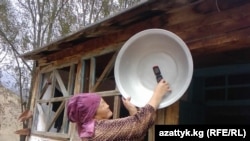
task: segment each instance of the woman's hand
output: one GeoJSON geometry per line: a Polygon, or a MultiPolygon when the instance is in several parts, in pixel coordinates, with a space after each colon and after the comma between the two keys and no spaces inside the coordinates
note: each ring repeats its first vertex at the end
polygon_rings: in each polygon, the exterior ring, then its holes
{"type": "Polygon", "coordinates": [[[163,78],[157,85],[155,88],[154,93],[155,93],[160,96],[163,97],[166,93],[171,91],[168,81],[167,83],[163,78]]]}
{"type": "Polygon", "coordinates": [[[161,101],[165,94],[166,94],[171,91],[169,84],[164,80],[162,79],[157,85],[155,88],[153,95],[148,103],[149,104],[153,107],[154,107],[154,108],[156,111],[161,101]]]}
{"type": "Polygon", "coordinates": [[[125,99],[126,98],[122,98],[123,103],[125,107],[128,111],[131,116],[136,114],[137,112],[137,108],[130,102],[131,98],[130,96],[129,98],[125,99]]]}

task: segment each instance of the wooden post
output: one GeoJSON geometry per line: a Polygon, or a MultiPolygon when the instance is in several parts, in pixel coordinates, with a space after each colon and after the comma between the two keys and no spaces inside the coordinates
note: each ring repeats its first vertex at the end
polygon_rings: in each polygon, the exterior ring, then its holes
{"type": "Polygon", "coordinates": [[[170,106],[166,108],[165,123],[167,125],[177,125],[179,122],[179,101],[176,102],[170,106]]]}
{"type": "MultiPolygon", "coordinates": [[[[162,109],[158,109],[157,113],[156,111],[156,116],[155,125],[177,125],[179,122],[179,101],[176,102],[170,106],[166,108],[162,109]]],[[[153,126],[149,129],[148,136],[148,141],[155,141],[155,126],[153,126]]]]}

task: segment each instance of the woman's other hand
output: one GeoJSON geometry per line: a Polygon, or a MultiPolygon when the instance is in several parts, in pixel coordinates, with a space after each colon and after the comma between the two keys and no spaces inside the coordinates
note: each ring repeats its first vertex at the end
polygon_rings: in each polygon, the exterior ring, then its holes
{"type": "Polygon", "coordinates": [[[126,98],[128,99],[122,98],[123,103],[125,107],[128,111],[131,116],[136,114],[137,112],[137,108],[130,102],[131,98],[131,97],[126,98]]]}

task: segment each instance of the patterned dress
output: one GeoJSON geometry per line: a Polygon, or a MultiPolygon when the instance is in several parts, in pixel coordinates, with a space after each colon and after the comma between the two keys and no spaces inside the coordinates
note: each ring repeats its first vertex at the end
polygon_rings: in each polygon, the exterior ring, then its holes
{"type": "Polygon", "coordinates": [[[138,141],[144,139],[149,128],[154,124],[155,118],[155,111],[153,107],[151,105],[147,104],[147,105],[139,110],[135,115],[126,117],[124,118],[104,120],[96,120],[95,123],[95,132],[94,136],[88,139],[83,139],[83,141],[87,140],[94,141],[138,141]]]}

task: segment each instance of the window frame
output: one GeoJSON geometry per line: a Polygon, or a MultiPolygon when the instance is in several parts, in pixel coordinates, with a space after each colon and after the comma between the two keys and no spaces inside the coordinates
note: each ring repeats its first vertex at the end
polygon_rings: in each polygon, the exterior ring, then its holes
{"type": "Polygon", "coordinates": [[[31,135],[37,136],[40,137],[48,137],[53,139],[66,140],[70,138],[70,133],[71,127],[66,116],[66,106],[67,100],[71,97],[74,90],[75,80],[77,76],[76,75],[76,69],[77,65],[76,63],[72,63],[70,64],[65,64],[60,66],[50,67],[48,69],[44,68],[39,72],[38,73],[38,81],[37,79],[38,84],[36,92],[37,93],[34,98],[34,111],[32,124],[31,129],[31,135]],[[46,122],[46,130],[44,131],[37,131],[37,123],[38,109],[37,104],[44,103],[49,103],[51,107],[53,102],[62,102],[55,113],[53,118],[52,119],[48,124],[46,122]],[[52,132],[49,131],[50,129],[56,121],[59,115],[64,109],[62,125],[61,129],[65,129],[62,133],[52,132]],[[64,85],[60,75],[58,71],[59,70],[63,68],[67,68],[68,67],[69,68],[68,77],[68,85],[66,86],[64,85]],[[64,96],[60,97],[52,97],[54,95],[54,91],[52,91],[56,89],[56,84],[57,82],[64,96]],[[49,99],[42,99],[49,85],[51,85],[51,96],[49,99]],[[46,73],[50,73],[49,79],[50,77],[51,81],[49,82],[44,83],[43,84],[44,80],[43,78],[46,73]],[[42,85],[44,84],[45,86],[42,85]],[[64,128],[66,127],[67,129],[64,128]]]}

